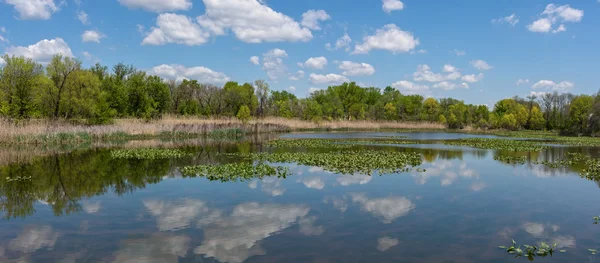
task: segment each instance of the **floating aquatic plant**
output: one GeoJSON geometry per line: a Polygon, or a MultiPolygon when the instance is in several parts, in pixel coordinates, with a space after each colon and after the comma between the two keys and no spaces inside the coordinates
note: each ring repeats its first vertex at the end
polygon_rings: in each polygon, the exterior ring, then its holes
{"type": "Polygon", "coordinates": [[[231,154],[261,161],[265,161],[273,163],[297,163],[303,165],[320,167],[327,171],[344,174],[354,174],[358,173],[367,174],[371,174],[376,171],[382,174],[387,174],[411,171],[411,167],[415,167],[421,165],[422,161],[421,155],[417,153],[413,153],[386,151],[368,151],[350,151],[322,153],[293,153],[289,152],[281,153],[262,153],[240,154],[231,154]]]}
{"type": "Polygon", "coordinates": [[[197,176],[204,177],[212,181],[220,181],[224,182],[237,181],[243,181],[258,178],[276,176],[281,178],[285,178],[291,173],[287,167],[277,166],[273,166],[261,163],[255,165],[250,163],[229,163],[231,164],[213,165],[208,165],[190,166],[182,168],[181,173],[186,176],[197,176]]]}
{"type": "Polygon", "coordinates": [[[479,138],[468,138],[466,139],[444,141],[443,144],[449,145],[460,146],[468,146],[476,148],[486,149],[507,150],[515,151],[520,152],[535,151],[539,151],[543,149],[549,147],[539,142],[520,140],[501,139],[479,138]]]}
{"type": "Polygon", "coordinates": [[[123,149],[121,150],[115,150],[111,151],[111,157],[115,159],[151,159],[149,160],[164,159],[179,158],[189,156],[192,154],[178,149],[123,149]]]}
{"type": "Polygon", "coordinates": [[[505,156],[501,155],[503,156],[494,156],[494,160],[496,160],[507,163],[512,164],[524,164],[526,161],[526,157],[522,156],[505,156]]]}
{"type": "Polygon", "coordinates": [[[600,178],[600,160],[598,159],[590,159],[585,162],[585,166],[586,168],[582,170],[580,174],[581,176],[591,180],[599,180],[600,178]]]}
{"type": "Polygon", "coordinates": [[[286,148],[320,148],[341,149],[345,149],[353,147],[357,145],[383,145],[414,144],[419,142],[408,140],[370,139],[351,140],[343,139],[281,139],[267,142],[266,145],[271,147],[286,148]]]}
{"type": "Polygon", "coordinates": [[[25,181],[31,181],[32,177],[30,176],[18,176],[14,177],[6,177],[6,181],[8,182],[25,181]]]}
{"type": "MultiPolygon", "coordinates": [[[[540,246],[530,245],[519,245],[512,239],[512,246],[499,246],[499,248],[504,249],[510,254],[514,255],[516,259],[517,258],[522,256],[527,257],[532,262],[536,256],[545,257],[549,255],[550,257],[554,253],[557,246],[556,242],[551,246],[544,242],[541,242],[540,246]],[[523,249],[520,247],[523,246],[523,249]]],[[[567,252],[562,250],[559,252],[567,252]]]]}

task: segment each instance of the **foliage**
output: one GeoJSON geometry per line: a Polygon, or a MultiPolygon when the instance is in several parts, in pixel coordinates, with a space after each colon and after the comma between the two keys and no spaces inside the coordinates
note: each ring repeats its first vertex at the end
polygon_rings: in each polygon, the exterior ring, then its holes
{"type": "Polygon", "coordinates": [[[549,147],[544,145],[540,142],[522,140],[500,139],[478,138],[466,138],[468,139],[453,140],[445,141],[444,144],[449,145],[464,146],[468,146],[476,148],[487,149],[506,150],[522,152],[531,151],[539,151],[543,149],[549,147]]]}
{"type": "Polygon", "coordinates": [[[545,257],[549,255],[550,257],[554,253],[557,246],[556,242],[551,246],[544,242],[541,242],[540,246],[530,245],[521,245],[524,247],[524,251],[513,239],[512,241],[512,245],[507,247],[508,246],[499,246],[499,248],[504,249],[510,254],[514,255],[516,259],[517,258],[522,256],[527,257],[532,262],[536,256],[545,257]]]}
{"type": "Polygon", "coordinates": [[[235,181],[243,181],[258,178],[276,176],[280,178],[285,178],[290,175],[289,169],[287,167],[277,166],[273,166],[262,163],[256,164],[257,165],[246,163],[229,163],[231,164],[213,165],[188,166],[182,168],[182,174],[186,176],[195,176],[204,177],[212,181],[220,181],[224,182],[235,181]]]}
{"type": "Polygon", "coordinates": [[[184,157],[192,155],[191,154],[178,149],[140,149],[133,149],[111,150],[111,157],[114,159],[146,159],[150,160],[179,158],[184,157]]]}
{"type": "Polygon", "coordinates": [[[501,155],[497,156],[494,156],[494,160],[496,160],[511,164],[524,164],[526,161],[526,157],[522,156],[508,156],[501,155]]]}
{"type": "Polygon", "coordinates": [[[243,123],[247,123],[250,119],[251,117],[250,110],[246,105],[242,105],[244,106],[241,106],[237,114],[237,118],[243,122],[243,123]]]}

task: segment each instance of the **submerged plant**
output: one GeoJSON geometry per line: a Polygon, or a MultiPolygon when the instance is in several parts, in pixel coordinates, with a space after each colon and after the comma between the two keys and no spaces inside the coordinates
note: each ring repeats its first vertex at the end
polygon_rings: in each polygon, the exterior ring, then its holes
{"type": "Polygon", "coordinates": [[[184,157],[193,155],[192,154],[178,149],[122,149],[120,150],[115,150],[111,151],[111,157],[115,159],[151,159],[149,160],[162,159],[180,158],[184,157]]]}
{"type": "Polygon", "coordinates": [[[195,176],[204,177],[212,181],[220,181],[224,182],[237,181],[242,181],[259,178],[274,176],[285,178],[291,173],[287,167],[277,166],[273,166],[261,163],[255,165],[250,163],[229,163],[231,164],[213,165],[203,165],[183,167],[181,171],[184,176],[195,176]]]}

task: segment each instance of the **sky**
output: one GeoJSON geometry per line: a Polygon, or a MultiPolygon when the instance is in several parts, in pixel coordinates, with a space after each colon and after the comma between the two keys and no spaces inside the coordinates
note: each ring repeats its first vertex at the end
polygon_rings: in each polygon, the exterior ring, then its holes
{"type": "Polygon", "coordinates": [[[0,54],[25,56],[44,64],[55,54],[76,57],[87,67],[98,62],[108,66],[123,62],[164,78],[181,80],[186,78],[221,85],[228,81],[249,82],[264,78],[273,90],[286,90],[303,98],[315,90],[354,80],[361,86],[394,87],[404,93],[437,98],[450,97],[463,100],[467,103],[492,105],[499,99],[554,91],[592,94],[600,89],[597,78],[600,72],[600,0],[553,1],[537,0],[307,0],[300,1],[280,0],[0,0],[0,54]]]}

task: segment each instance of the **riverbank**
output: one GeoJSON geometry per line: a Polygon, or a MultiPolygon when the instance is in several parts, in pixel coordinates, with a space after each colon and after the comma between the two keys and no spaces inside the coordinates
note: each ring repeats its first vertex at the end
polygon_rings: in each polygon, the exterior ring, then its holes
{"type": "Polygon", "coordinates": [[[113,124],[92,126],[76,124],[72,122],[61,120],[31,120],[15,123],[5,120],[0,120],[0,144],[8,145],[23,144],[74,144],[93,141],[149,139],[163,138],[167,139],[205,137],[234,137],[251,134],[277,133],[299,131],[324,130],[330,131],[351,130],[446,130],[445,126],[439,123],[419,122],[384,122],[362,121],[327,121],[318,123],[307,121],[278,118],[267,118],[254,120],[244,123],[236,119],[209,119],[170,117],[148,122],[138,119],[117,119],[113,124]]]}

